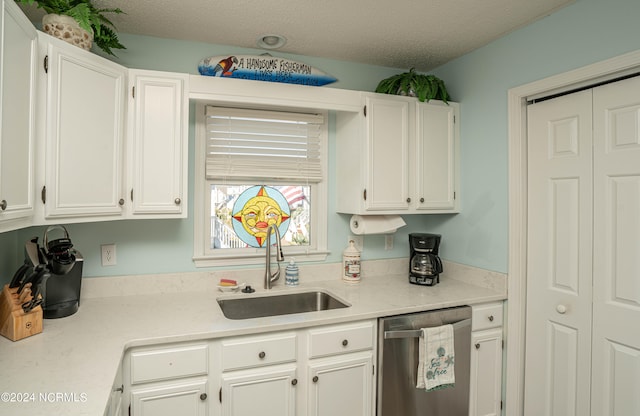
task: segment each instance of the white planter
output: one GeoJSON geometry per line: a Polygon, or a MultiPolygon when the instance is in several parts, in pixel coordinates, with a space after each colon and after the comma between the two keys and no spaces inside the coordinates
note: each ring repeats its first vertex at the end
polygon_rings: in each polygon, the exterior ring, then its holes
{"type": "Polygon", "coordinates": [[[86,50],[90,50],[93,42],[93,33],[87,31],[80,27],[76,20],[69,16],[65,15],[48,14],[43,17],[42,23],[43,31],[50,35],[86,50]]]}

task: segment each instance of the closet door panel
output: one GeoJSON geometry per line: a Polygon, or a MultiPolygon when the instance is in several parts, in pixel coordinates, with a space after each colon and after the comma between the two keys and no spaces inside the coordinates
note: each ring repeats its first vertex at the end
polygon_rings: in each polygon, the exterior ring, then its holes
{"type": "Polygon", "coordinates": [[[592,173],[591,92],[587,91],[528,106],[529,123],[528,242],[526,356],[525,363],[525,416],[581,416],[589,414],[591,339],[591,280],[592,242],[591,237],[592,215],[592,173]]]}
{"type": "Polygon", "coordinates": [[[593,376],[592,413],[616,416],[640,414],[640,398],[637,393],[640,389],[640,333],[636,324],[640,321],[640,79],[634,78],[594,89],[594,152],[594,225],[593,376]]]}

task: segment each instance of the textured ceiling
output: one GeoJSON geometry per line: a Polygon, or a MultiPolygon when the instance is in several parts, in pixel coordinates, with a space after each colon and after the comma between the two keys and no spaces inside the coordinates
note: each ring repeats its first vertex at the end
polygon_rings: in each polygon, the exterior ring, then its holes
{"type": "MultiPolygon", "coordinates": [[[[256,38],[266,34],[278,34],[287,38],[287,44],[277,51],[398,68],[415,68],[420,71],[427,71],[486,44],[503,35],[547,15],[575,0],[397,0],[391,1],[369,0],[274,0],[268,1],[234,0],[224,1],[198,0],[93,0],[98,7],[120,7],[127,14],[111,16],[119,32],[251,48],[256,48],[256,38]]],[[[28,14],[33,20],[42,14],[27,8],[28,14]]]]}

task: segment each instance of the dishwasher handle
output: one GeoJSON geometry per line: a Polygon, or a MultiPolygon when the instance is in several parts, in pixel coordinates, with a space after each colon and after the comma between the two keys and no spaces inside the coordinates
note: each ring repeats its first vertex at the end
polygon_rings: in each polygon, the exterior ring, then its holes
{"type": "MultiPolygon", "coordinates": [[[[414,329],[412,330],[404,330],[384,331],[384,339],[410,338],[415,338],[422,337],[423,332],[419,329],[414,329]]],[[[459,328],[471,325],[471,318],[453,323],[452,325],[455,330],[459,328]]]]}

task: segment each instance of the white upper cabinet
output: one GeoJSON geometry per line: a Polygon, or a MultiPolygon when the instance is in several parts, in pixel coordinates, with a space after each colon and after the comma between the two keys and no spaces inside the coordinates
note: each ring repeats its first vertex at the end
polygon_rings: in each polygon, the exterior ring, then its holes
{"type": "Polygon", "coordinates": [[[34,209],[34,164],[35,112],[37,44],[37,34],[36,30],[13,1],[0,2],[2,9],[0,32],[0,92],[2,99],[0,111],[0,231],[5,231],[30,225],[34,209]]]}
{"type": "Polygon", "coordinates": [[[457,103],[445,104],[441,102],[420,103],[416,98],[363,93],[363,111],[359,113],[338,112],[336,129],[337,141],[336,161],[337,181],[337,211],[343,213],[364,214],[456,213],[459,209],[458,181],[459,149],[458,119],[459,107],[457,103]]]}
{"type": "Polygon", "coordinates": [[[128,161],[127,190],[131,208],[130,212],[133,217],[140,218],[146,216],[155,218],[166,217],[187,217],[188,139],[188,75],[153,71],[129,70],[129,92],[127,146],[128,161]]]}
{"type": "Polygon", "coordinates": [[[431,101],[427,103],[416,102],[416,126],[415,143],[412,147],[412,154],[414,158],[410,176],[415,179],[415,186],[413,194],[416,210],[459,212],[459,199],[457,193],[459,186],[459,146],[458,131],[459,105],[455,103],[445,104],[439,101],[431,101]]]}
{"type": "Polygon", "coordinates": [[[124,200],[123,183],[123,150],[126,76],[127,68],[44,34],[40,33],[40,48],[45,68],[44,74],[46,89],[40,97],[45,104],[44,131],[44,160],[45,172],[42,191],[45,219],[72,218],[94,219],[99,218],[107,219],[122,216],[124,200]]]}

